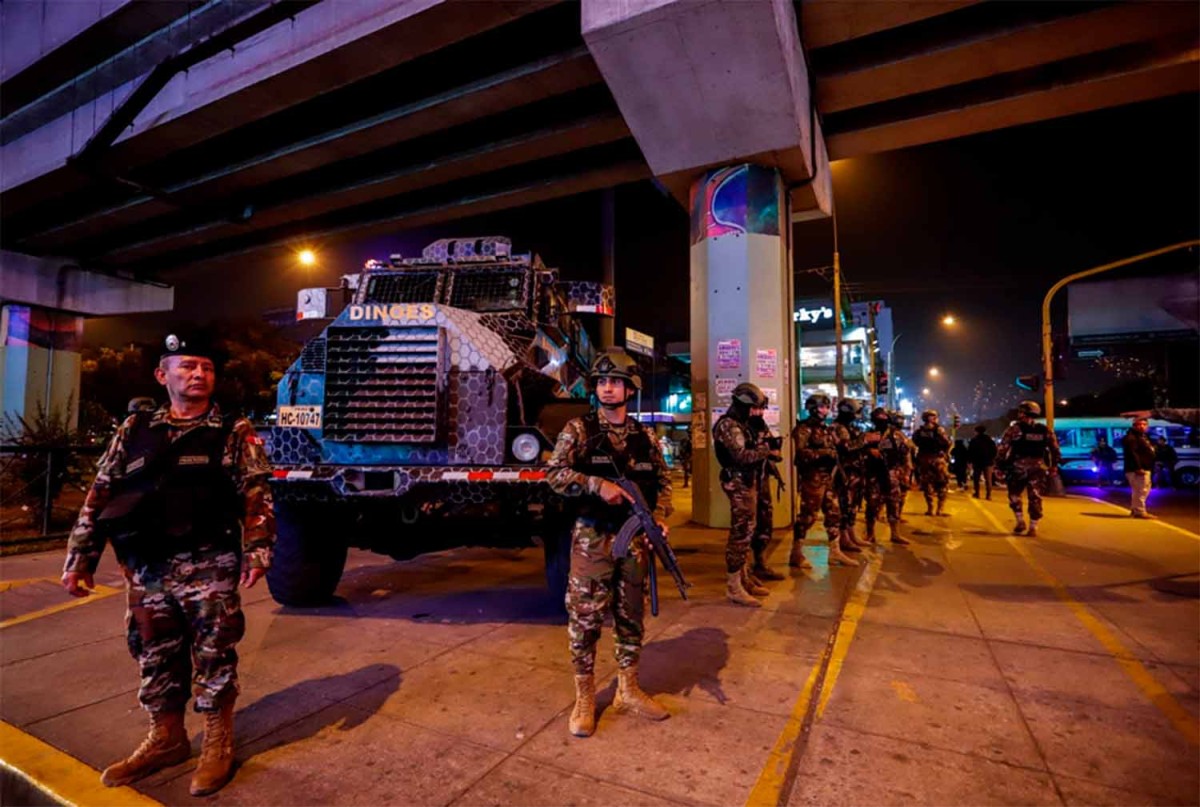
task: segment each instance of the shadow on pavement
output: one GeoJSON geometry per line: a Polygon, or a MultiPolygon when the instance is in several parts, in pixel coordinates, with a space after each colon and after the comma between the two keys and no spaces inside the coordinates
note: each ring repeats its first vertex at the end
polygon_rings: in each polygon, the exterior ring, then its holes
{"type": "MultiPolygon", "coordinates": [[[[327,727],[337,725],[340,731],[348,731],[368,721],[400,687],[402,675],[400,669],[394,665],[373,664],[348,673],[306,680],[265,696],[236,712],[236,724],[272,728],[256,737],[238,737],[238,744],[242,745],[270,736],[269,740],[255,747],[255,755],[309,738],[327,727]],[[295,720],[298,706],[321,702],[331,690],[359,693],[315,713],[321,720],[304,719],[295,720]]],[[[240,758],[241,765],[253,756],[240,758]]]]}
{"type": "MultiPolygon", "coordinates": [[[[720,673],[730,661],[728,634],[722,628],[706,627],[692,629],[675,638],[653,642],[643,649],[639,677],[642,688],[650,695],[666,693],[687,696],[697,687],[704,692],[723,705],[729,701],[720,681],[720,673]]],[[[615,691],[615,681],[596,695],[601,712],[611,704],[615,691]]]]}
{"type": "Polygon", "coordinates": [[[313,608],[280,607],[279,614],[314,615],[362,619],[405,620],[416,622],[440,622],[456,624],[494,623],[565,624],[564,606],[551,597],[544,586],[462,590],[432,593],[412,592],[396,592],[407,596],[374,597],[360,589],[348,592],[349,597],[336,596],[330,604],[313,608]]]}

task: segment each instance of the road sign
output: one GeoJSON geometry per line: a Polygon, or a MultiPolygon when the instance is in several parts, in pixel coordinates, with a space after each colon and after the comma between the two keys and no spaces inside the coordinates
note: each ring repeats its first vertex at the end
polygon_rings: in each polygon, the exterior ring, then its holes
{"type": "Polygon", "coordinates": [[[651,336],[627,327],[625,331],[626,350],[648,356],[654,356],[654,338],[651,336]]]}

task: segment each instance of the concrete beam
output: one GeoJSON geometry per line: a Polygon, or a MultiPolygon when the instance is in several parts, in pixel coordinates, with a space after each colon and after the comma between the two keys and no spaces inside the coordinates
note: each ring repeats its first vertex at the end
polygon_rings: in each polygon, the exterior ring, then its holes
{"type": "MultiPolygon", "coordinates": [[[[506,0],[470,4],[470,13],[464,13],[465,4],[449,0],[357,0],[352,3],[323,1],[259,36],[172,79],[110,151],[105,166],[120,170],[155,160],[321,94],[378,73],[497,26],[549,4],[548,0],[506,0]]],[[[132,90],[132,83],[105,94],[46,126],[0,149],[0,185],[9,214],[84,187],[88,181],[65,163],[103,124],[114,107],[132,90]]]]}
{"type": "Polygon", "coordinates": [[[0,81],[8,81],[40,60],[128,5],[134,0],[8,0],[0,5],[0,28],[4,29],[3,41],[4,47],[0,56],[0,81]]]}
{"type": "Polygon", "coordinates": [[[910,2],[903,0],[805,0],[801,3],[800,30],[805,47],[810,51],[945,14],[975,4],[981,0],[941,0],[910,2]]]}
{"type": "MultiPolygon", "coordinates": [[[[827,173],[819,127],[811,126],[809,73],[797,30],[794,6],[790,1],[744,2],[725,0],[583,0],[583,37],[651,169],[680,198],[694,179],[710,168],[744,161],[779,169],[787,186],[827,173]]],[[[811,184],[814,206],[829,211],[828,185],[818,182],[811,184]]]]}
{"type": "Polygon", "coordinates": [[[1069,83],[1055,84],[1046,88],[985,102],[837,134],[830,137],[831,159],[837,160],[946,140],[994,130],[1178,94],[1200,92],[1200,49],[1190,45],[1176,52],[1151,58],[1132,66],[1069,83]]]}
{"type": "Polygon", "coordinates": [[[108,316],[159,311],[173,310],[173,290],[171,286],[92,272],[82,268],[69,259],[31,256],[0,249],[0,303],[16,303],[87,316],[108,316]]]}
{"type": "Polygon", "coordinates": [[[982,39],[976,37],[913,56],[837,75],[823,76],[818,80],[819,109],[827,114],[1030,68],[1135,43],[1196,30],[1198,12],[1193,4],[1169,2],[1122,5],[1058,19],[1026,28],[999,32],[982,39]]]}

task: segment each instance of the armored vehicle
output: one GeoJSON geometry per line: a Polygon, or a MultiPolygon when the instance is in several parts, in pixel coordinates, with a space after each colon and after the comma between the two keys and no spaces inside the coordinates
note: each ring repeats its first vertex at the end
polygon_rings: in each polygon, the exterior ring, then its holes
{"type": "Polygon", "coordinates": [[[417,257],[368,262],[361,273],[344,277],[345,307],[339,312],[327,310],[332,295],[323,289],[301,291],[297,318],[334,317],[305,347],[278,384],[276,422],[265,437],[273,465],[278,541],[267,583],[276,601],[290,605],[313,605],[329,598],[340,580],[351,544],[400,559],[457,546],[544,546],[548,587],[560,599],[567,585],[569,515],[545,482],[545,464],[562,425],[587,409],[586,375],[594,350],[579,315],[613,316],[613,289],[600,283],[564,281],[534,255],[513,253],[508,238],[437,240],[417,257]]]}

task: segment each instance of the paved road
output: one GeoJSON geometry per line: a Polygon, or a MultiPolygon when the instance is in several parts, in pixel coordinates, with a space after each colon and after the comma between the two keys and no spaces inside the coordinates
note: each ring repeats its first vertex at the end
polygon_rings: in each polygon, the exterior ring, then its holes
{"type": "MultiPolygon", "coordinates": [[[[688,576],[696,583],[689,603],[664,590],[662,616],[649,622],[642,678],[673,712],[670,721],[652,724],[612,713],[612,640],[606,631],[599,668],[603,708],[596,737],[579,741],[565,731],[572,691],[563,624],[543,594],[539,551],[456,550],[402,563],[354,551],[335,606],[303,612],[278,607],[260,587],[248,592],[237,732],[238,776],[215,800],[223,804],[1072,804],[1197,803],[1200,696],[1200,612],[1195,581],[1200,570],[1200,537],[1169,524],[1121,519],[1118,510],[1081,497],[1050,500],[1042,536],[1032,541],[1007,535],[1011,517],[1003,501],[978,502],[954,493],[947,520],[908,514],[914,546],[880,549],[862,569],[827,568],[821,544],[807,547],[816,569],[775,584],[763,610],[740,609],[723,601],[722,532],[687,525],[684,497],[673,535],[688,576]]],[[[78,802],[194,803],[185,793],[192,763],[164,771],[126,791],[97,795],[95,772],[136,745],[145,727],[135,700],[136,673],[124,647],[119,581],[109,561],[97,581],[110,587],[82,605],[51,612],[66,601],[53,586],[60,556],[46,552],[0,562],[1,755],[14,767],[27,766],[78,802]]]]}
{"type": "MultiPolygon", "coordinates": [[[[1152,490],[1148,499],[1148,508],[1151,513],[1168,522],[1193,532],[1200,532],[1200,489],[1187,489],[1157,488],[1152,490]]],[[[1093,487],[1073,487],[1068,489],[1069,493],[1094,497],[1118,505],[1128,511],[1130,496],[1128,487],[1109,487],[1101,488],[1093,487]]]]}

